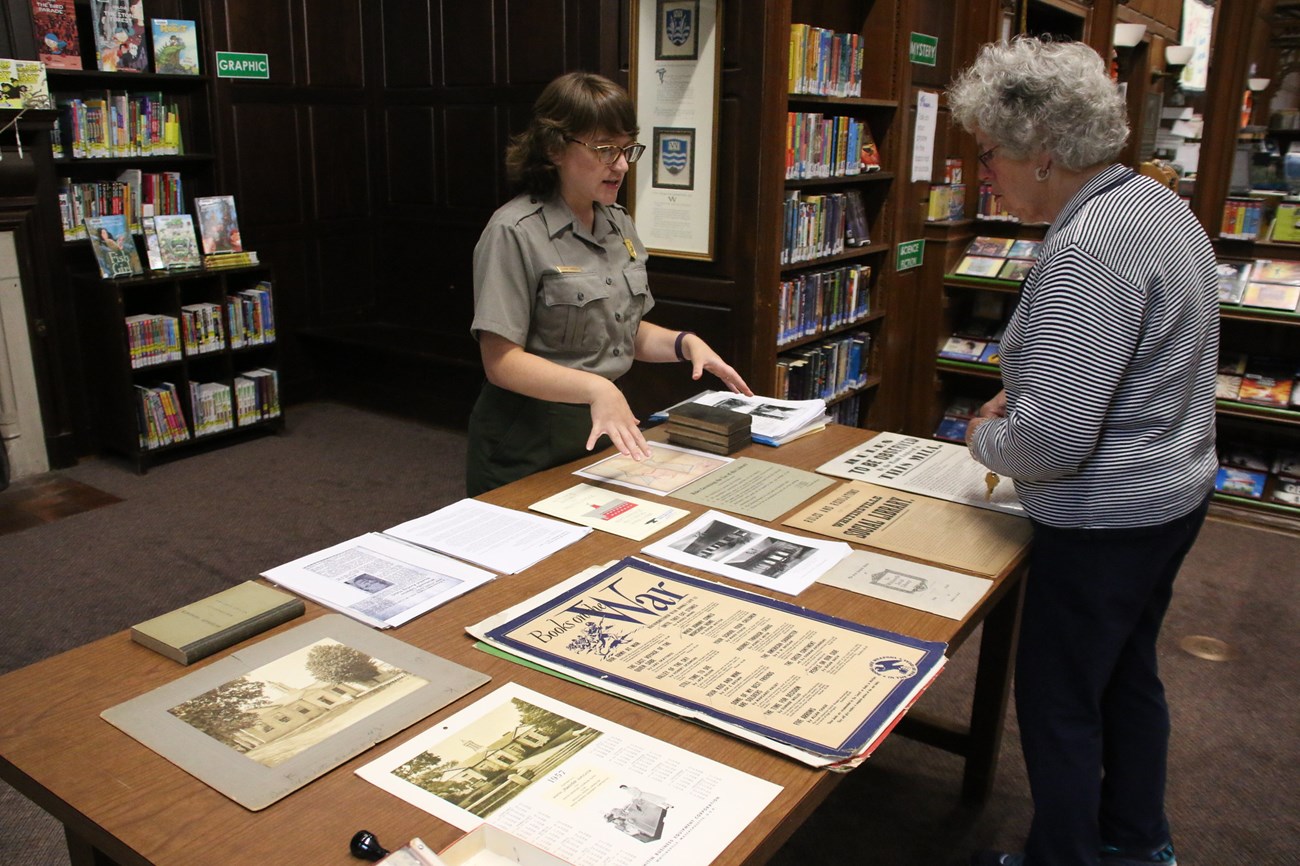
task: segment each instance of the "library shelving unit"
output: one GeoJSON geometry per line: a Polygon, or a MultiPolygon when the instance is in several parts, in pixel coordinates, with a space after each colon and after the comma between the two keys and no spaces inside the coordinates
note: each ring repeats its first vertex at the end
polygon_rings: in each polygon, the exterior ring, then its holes
{"type": "Polygon", "coordinates": [[[821,356],[837,357],[847,344],[862,355],[861,376],[826,388],[822,393],[789,393],[790,399],[824,396],[833,417],[841,423],[881,425],[875,397],[889,377],[884,349],[888,313],[896,179],[904,133],[901,129],[899,39],[907,9],[905,0],[792,1],[769,4],[767,11],[771,35],[766,42],[766,75],[762,148],[764,171],[756,221],[766,235],[759,239],[756,275],[761,292],[752,339],[755,391],[785,398],[786,372],[821,356]],[[820,115],[827,118],[846,118],[867,127],[880,152],[880,170],[838,176],[787,178],[787,121],[791,114],[820,115]],[[865,53],[859,92],[848,96],[801,92],[786,73],[799,59],[789,37],[793,25],[807,25],[836,34],[856,36],[865,53]],[[823,255],[791,261],[785,216],[788,202],[820,197],[837,198],[851,192],[860,197],[866,216],[867,242],[823,255]],[[782,321],[788,312],[781,300],[782,288],[839,271],[857,271],[869,299],[867,308],[844,320],[823,320],[793,335],[782,321]]]}
{"type": "Polygon", "coordinates": [[[97,432],[103,446],[133,460],[140,473],[160,459],[177,456],[212,442],[283,428],[284,418],[278,395],[279,345],[274,334],[274,280],[269,266],[255,265],[224,269],[159,272],[109,279],[83,274],[73,279],[79,298],[79,316],[97,432]],[[220,324],[203,347],[194,346],[181,322],[188,310],[203,306],[220,310],[220,324]],[[199,424],[203,411],[197,406],[203,386],[227,391],[224,407],[218,399],[214,423],[199,424]],[[171,392],[150,410],[141,396],[148,390],[171,392]],[[253,296],[260,288],[268,293],[259,303],[253,296]]]}

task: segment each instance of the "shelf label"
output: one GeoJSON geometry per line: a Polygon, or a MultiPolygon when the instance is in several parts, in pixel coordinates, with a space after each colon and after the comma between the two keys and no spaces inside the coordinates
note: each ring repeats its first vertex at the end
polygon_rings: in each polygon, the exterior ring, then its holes
{"type": "Polygon", "coordinates": [[[269,79],[269,68],[268,55],[263,53],[245,53],[217,51],[215,67],[219,78],[269,79]]]}
{"type": "Polygon", "coordinates": [[[901,271],[921,266],[923,262],[925,239],[914,240],[901,242],[897,245],[895,271],[901,271]]]}
{"type": "Polygon", "coordinates": [[[938,38],[933,36],[919,33],[911,32],[909,46],[909,58],[911,63],[933,67],[937,65],[937,52],[938,38]]]}

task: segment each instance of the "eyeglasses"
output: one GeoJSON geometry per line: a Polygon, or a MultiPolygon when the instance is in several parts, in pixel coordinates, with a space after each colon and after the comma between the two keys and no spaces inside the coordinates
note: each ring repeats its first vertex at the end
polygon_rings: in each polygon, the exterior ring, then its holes
{"type": "Polygon", "coordinates": [[[994,153],[1000,145],[994,145],[987,150],[980,153],[977,157],[978,160],[985,169],[990,168],[989,163],[992,158],[994,153]]]}
{"type": "Polygon", "coordinates": [[[629,164],[637,162],[647,148],[644,144],[636,143],[623,147],[615,145],[593,145],[587,142],[571,137],[565,137],[569,141],[583,145],[593,151],[604,164],[609,165],[616,163],[620,154],[624,157],[629,164]]]}

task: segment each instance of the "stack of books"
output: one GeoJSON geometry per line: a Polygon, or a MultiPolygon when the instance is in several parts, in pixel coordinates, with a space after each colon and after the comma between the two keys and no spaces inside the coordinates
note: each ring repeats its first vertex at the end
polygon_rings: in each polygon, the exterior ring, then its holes
{"type": "Polygon", "coordinates": [[[728,409],[696,403],[685,403],[669,409],[666,430],[671,443],[707,452],[728,455],[749,444],[751,436],[751,416],[728,409]]]}

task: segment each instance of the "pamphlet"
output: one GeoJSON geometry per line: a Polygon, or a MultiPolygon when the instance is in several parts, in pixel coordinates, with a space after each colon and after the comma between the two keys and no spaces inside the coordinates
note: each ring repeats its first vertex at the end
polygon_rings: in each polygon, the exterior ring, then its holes
{"type": "Polygon", "coordinates": [[[423,516],[387,529],[384,534],[482,566],[498,573],[516,574],[589,534],[591,529],[471,499],[464,499],[423,516]]]}
{"type": "Polygon", "coordinates": [[[364,779],[462,830],[486,825],[503,830],[576,866],[659,864],[681,866],[712,862],[781,791],[779,786],[512,683],[507,684],[356,771],[364,779]]]}
{"type": "Polygon", "coordinates": [[[628,557],[596,574],[579,574],[466,630],[486,643],[597,688],[710,726],[812,766],[844,770],[862,763],[943,666],[946,646],[858,624],[752,592],[687,575],[628,557]]]}
{"type": "Polygon", "coordinates": [[[644,552],[668,561],[793,595],[800,593],[851,552],[849,544],[842,542],[828,542],[775,530],[715,511],[708,511],[682,530],[644,548],[644,552]]]}
{"type": "Polygon", "coordinates": [[[717,508],[765,521],[774,520],[836,482],[816,473],[766,461],[742,457],[716,471],[675,491],[673,497],[709,507],[717,508]]]}
{"type": "Polygon", "coordinates": [[[653,494],[669,494],[731,462],[733,458],[710,454],[665,443],[649,442],[650,457],[640,461],[618,454],[578,470],[574,474],[594,480],[602,481],[653,494]]]}
{"type": "Polygon", "coordinates": [[[587,484],[578,484],[529,506],[531,510],[634,540],[641,541],[688,515],[687,510],[630,496],[587,484]]]}
{"type": "Polygon", "coordinates": [[[1003,479],[990,493],[987,481],[988,470],[971,457],[966,446],[929,439],[886,432],[881,433],[818,467],[818,472],[855,481],[861,481],[991,510],[1023,515],[1013,484],[1003,479]]]}
{"type": "Polygon", "coordinates": [[[855,551],[819,578],[818,582],[955,620],[962,620],[993,586],[992,580],[869,551],[855,551]]]}
{"type": "Polygon", "coordinates": [[[261,575],[283,587],[377,628],[398,626],[495,578],[492,573],[379,533],[368,533],[267,570],[261,575]]]}

